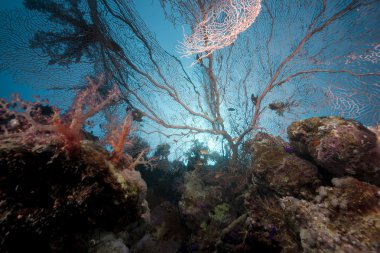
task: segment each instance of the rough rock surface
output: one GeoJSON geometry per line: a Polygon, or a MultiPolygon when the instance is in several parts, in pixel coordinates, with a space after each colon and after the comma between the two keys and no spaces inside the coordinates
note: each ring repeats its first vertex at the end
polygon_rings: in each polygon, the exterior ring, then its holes
{"type": "Polygon", "coordinates": [[[183,192],[181,200],[179,203],[179,208],[182,216],[185,220],[187,226],[191,229],[196,229],[200,227],[202,222],[208,219],[209,213],[214,206],[223,202],[223,196],[221,187],[211,186],[207,186],[202,179],[201,175],[196,171],[186,173],[184,181],[183,192]]]}
{"type": "MultiPolygon", "coordinates": [[[[145,183],[138,172],[122,170],[110,162],[108,152],[90,141],[82,141],[80,149],[74,153],[70,153],[57,143],[50,143],[43,141],[26,144],[5,138],[3,143],[0,137],[0,231],[0,252],[24,252],[28,251],[41,252],[85,252],[94,245],[100,243],[90,235],[96,229],[115,232],[124,231],[131,231],[127,244],[131,244],[139,239],[135,229],[132,233],[130,227],[141,227],[144,222],[144,218],[148,218],[149,211],[144,200],[146,189],[145,183]]],[[[127,248],[119,242],[110,243],[110,247],[117,247],[123,252],[127,252],[127,248]]],[[[35,139],[46,139],[46,136],[35,136],[35,139]]],[[[104,252],[104,248],[99,252],[104,252]]]]}
{"type": "Polygon", "coordinates": [[[315,190],[321,183],[318,177],[317,171],[317,167],[308,161],[305,160],[298,157],[286,149],[289,145],[280,138],[264,133],[258,133],[251,142],[252,153],[254,161],[251,170],[255,181],[259,184],[269,188],[278,194],[282,196],[290,195],[295,196],[299,196],[303,198],[312,198],[315,193],[315,190]]]}
{"type": "Polygon", "coordinates": [[[299,154],[311,157],[316,164],[335,176],[339,176],[348,175],[373,184],[380,185],[380,154],[376,134],[366,128],[358,122],[337,117],[315,117],[292,123],[288,128],[288,133],[291,145],[295,147],[299,154]]]}
{"type": "Polygon", "coordinates": [[[131,252],[138,253],[150,253],[154,248],[154,252],[161,253],[170,253],[183,252],[183,249],[180,249],[183,243],[186,238],[185,229],[180,219],[179,212],[177,206],[173,204],[168,201],[165,201],[157,205],[152,209],[151,214],[151,222],[147,229],[148,233],[142,238],[131,248],[131,252]]]}
{"type": "Polygon", "coordinates": [[[335,178],[332,180],[334,187],[320,187],[318,194],[313,202],[298,199],[291,197],[286,197],[281,200],[282,206],[289,224],[300,237],[302,247],[304,252],[359,252],[374,253],[380,251],[380,189],[375,186],[362,182],[350,177],[345,178],[335,178]]]}
{"type": "Polygon", "coordinates": [[[252,179],[249,185],[249,189],[245,194],[246,221],[244,249],[273,252],[380,252],[380,246],[380,188],[351,177],[344,177],[331,179],[333,164],[337,165],[341,170],[343,174],[348,174],[355,167],[355,177],[370,180],[368,175],[374,175],[358,167],[361,164],[372,166],[377,154],[376,137],[373,133],[377,128],[371,132],[356,122],[335,117],[313,118],[293,123],[289,128],[291,145],[276,137],[260,132],[249,144],[252,154],[252,163],[251,167],[252,179]],[[330,152],[332,156],[340,154],[355,164],[351,165],[343,161],[331,159],[330,152]],[[316,160],[310,150],[317,152],[323,147],[322,162],[316,160]],[[331,140],[334,135],[334,143],[339,145],[324,145],[331,140]],[[357,148],[356,152],[347,154],[353,147],[357,148]],[[318,130],[317,123],[323,126],[318,130]],[[313,144],[321,145],[317,149],[313,144]],[[317,165],[319,171],[324,173],[317,173],[317,165]],[[297,152],[293,153],[293,147],[297,152]],[[351,138],[349,143],[347,139],[351,138]]]}
{"type": "Polygon", "coordinates": [[[217,171],[195,170],[185,174],[182,196],[179,206],[181,217],[187,226],[191,231],[191,235],[186,245],[191,251],[203,253],[212,252],[239,252],[234,250],[242,243],[244,239],[242,236],[245,231],[244,217],[243,213],[244,209],[243,205],[242,186],[246,180],[246,175],[241,175],[237,174],[231,175],[217,171]]]}
{"type": "Polygon", "coordinates": [[[262,251],[281,252],[301,252],[302,248],[297,236],[288,225],[287,221],[281,208],[281,197],[290,196],[296,196],[300,198],[312,200],[316,194],[316,190],[321,184],[316,166],[309,162],[296,156],[292,151],[288,144],[279,137],[275,137],[265,133],[259,133],[248,144],[252,153],[252,161],[251,170],[252,178],[249,189],[245,194],[245,206],[248,214],[246,222],[247,230],[247,238],[245,246],[252,250],[259,249],[262,251]]]}
{"type": "Polygon", "coordinates": [[[193,251],[200,252],[278,252],[284,253],[313,252],[340,252],[344,253],[357,252],[380,252],[380,219],[379,215],[380,187],[356,179],[371,181],[370,176],[376,176],[376,160],[378,149],[376,142],[378,138],[374,133],[379,129],[370,131],[357,122],[335,117],[313,118],[293,123],[289,128],[291,143],[265,133],[259,133],[245,145],[245,150],[251,153],[252,161],[245,175],[229,175],[217,172],[209,172],[198,170],[188,173],[185,177],[180,205],[181,214],[192,234],[187,246],[193,251]],[[343,176],[352,173],[356,178],[343,176]],[[333,174],[339,177],[332,179],[333,174]]]}
{"type": "Polygon", "coordinates": [[[91,244],[91,248],[90,252],[99,253],[130,253],[129,249],[125,244],[123,240],[123,239],[112,233],[108,232],[106,232],[96,231],[93,235],[94,238],[97,238],[97,240],[92,239],[91,244]]]}

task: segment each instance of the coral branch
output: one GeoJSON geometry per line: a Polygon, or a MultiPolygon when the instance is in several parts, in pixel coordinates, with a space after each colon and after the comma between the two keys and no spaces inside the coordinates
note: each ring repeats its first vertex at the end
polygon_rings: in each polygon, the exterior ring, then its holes
{"type": "Polygon", "coordinates": [[[88,86],[83,90],[78,93],[73,103],[71,108],[68,113],[68,115],[71,121],[68,127],[74,131],[79,131],[84,125],[87,120],[108,105],[113,102],[119,97],[119,91],[115,86],[104,99],[99,92],[99,88],[105,83],[104,76],[101,76],[98,80],[87,78],[88,86]]]}
{"type": "Polygon", "coordinates": [[[114,121],[115,122],[110,122],[108,128],[109,128],[106,140],[111,146],[113,150],[112,153],[112,161],[117,163],[125,157],[124,155],[125,147],[128,145],[132,145],[132,143],[129,138],[129,136],[132,130],[132,123],[133,119],[131,111],[130,110],[124,119],[121,125],[115,125],[118,124],[114,121]]]}

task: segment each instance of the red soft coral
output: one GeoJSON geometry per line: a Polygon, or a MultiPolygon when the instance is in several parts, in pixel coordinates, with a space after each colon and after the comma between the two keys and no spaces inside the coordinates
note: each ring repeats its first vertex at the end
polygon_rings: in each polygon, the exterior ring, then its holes
{"type": "Polygon", "coordinates": [[[110,91],[106,97],[102,96],[99,92],[99,88],[103,85],[105,81],[103,75],[100,78],[96,79],[87,78],[88,84],[86,88],[78,92],[71,107],[66,114],[61,117],[57,116],[54,121],[57,132],[63,136],[66,143],[66,148],[73,150],[77,149],[79,147],[82,136],[82,130],[87,120],[93,116],[108,105],[114,102],[119,97],[119,90],[115,87],[110,91]]]}
{"type": "Polygon", "coordinates": [[[0,139],[16,139],[25,144],[39,142],[44,143],[63,142],[65,150],[72,151],[77,150],[80,146],[80,142],[82,139],[82,130],[87,120],[118,98],[120,92],[115,86],[106,96],[102,96],[99,92],[99,88],[104,84],[104,77],[93,79],[88,78],[88,84],[86,88],[78,92],[71,107],[68,112],[61,116],[58,109],[48,106],[46,101],[42,101],[37,97],[37,102],[27,102],[22,100],[18,95],[14,95],[10,102],[0,99],[0,139]]]}
{"type": "Polygon", "coordinates": [[[109,122],[108,131],[109,131],[107,135],[106,140],[111,146],[113,150],[112,155],[112,161],[114,162],[118,162],[124,158],[129,161],[128,157],[124,155],[125,147],[128,145],[132,145],[132,143],[129,137],[132,130],[132,126],[133,118],[131,112],[128,112],[122,123],[123,124],[119,124],[113,120],[113,121],[109,122]]]}

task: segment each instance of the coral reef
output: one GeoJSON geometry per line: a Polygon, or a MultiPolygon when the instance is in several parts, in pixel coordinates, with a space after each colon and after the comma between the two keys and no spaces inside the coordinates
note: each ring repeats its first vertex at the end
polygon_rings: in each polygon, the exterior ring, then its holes
{"type": "Polygon", "coordinates": [[[230,175],[216,170],[204,170],[200,169],[189,172],[185,174],[181,200],[179,206],[181,217],[192,233],[187,243],[188,251],[205,252],[233,252],[236,247],[243,242],[242,232],[244,233],[244,219],[239,217],[243,215],[244,209],[243,202],[242,189],[239,185],[246,174],[238,175],[240,174],[230,175]],[[235,190],[231,189],[235,186],[235,190]]]}
{"type": "Polygon", "coordinates": [[[280,200],[287,218],[294,229],[299,234],[302,246],[304,252],[379,252],[380,246],[380,192],[378,187],[362,182],[350,177],[345,178],[334,178],[333,183],[334,187],[320,187],[318,191],[319,193],[313,202],[298,199],[291,197],[286,197],[280,200]]]}
{"type": "Polygon", "coordinates": [[[258,133],[253,140],[249,141],[246,145],[252,153],[253,158],[251,168],[252,178],[249,189],[245,194],[245,205],[247,212],[247,218],[246,222],[247,228],[245,246],[253,250],[259,248],[264,251],[279,252],[301,252],[301,246],[288,223],[281,206],[281,197],[290,196],[296,196],[303,199],[313,200],[317,188],[321,185],[321,181],[318,176],[318,171],[316,166],[309,162],[296,156],[291,150],[290,145],[280,138],[264,133],[258,133]]]}
{"type": "Polygon", "coordinates": [[[294,122],[289,128],[290,144],[282,139],[265,133],[259,133],[245,145],[245,151],[251,154],[252,160],[249,170],[235,177],[219,171],[205,171],[201,168],[186,174],[180,204],[181,214],[192,234],[188,244],[189,251],[206,252],[316,252],[378,252],[380,248],[379,240],[380,236],[380,188],[357,179],[371,181],[369,177],[374,170],[367,171],[358,165],[374,166],[378,147],[376,143],[378,137],[372,132],[357,122],[336,117],[323,117],[294,122]],[[343,155],[348,161],[335,160],[333,156],[343,155]],[[314,159],[313,151],[319,153],[320,160],[314,159]],[[356,178],[343,176],[352,173],[356,178]],[[337,166],[334,171],[333,165],[337,166]]]}
{"type": "Polygon", "coordinates": [[[1,207],[1,248],[5,251],[16,252],[25,247],[43,250],[50,249],[55,251],[81,248],[86,234],[96,228],[102,228],[106,230],[121,230],[126,229],[127,225],[136,221],[147,215],[144,205],[144,199],[146,187],[137,171],[121,171],[108,161],[109,154],[91,141],[81,141],[81,154],[76,154],[75,159],[60,151],[61,147],[53,144],[49,145],[27,146],[15,143],[3,145],[0,141],[0,167],[1,207]],[[28,238],[24,244],[19,244],[19,237],[28,238]]]}
{"type": "Polygon", "coordinates": [[[187,166],[168,161],[168,147],[156,153],[156,169],[152,170],[146,155],[148,149],[146,145],[133,151],[132,143],[129,138],[132,122],[130,115],[124,119],[124,124],[112,126],[112,153],[107,151],[93,140],[83,130],[64,128],[73,120],[57,114],[57,110],[39,101],[35,103],[26,103],[16,98],[12,104],[0,100],[0,223],[0,250],[6,252],[19,252],[31,249],[43,252],[125,252],[143,253],[152,251],[169,253],[182,252],[216,253],[271,252],[293,253],[300,252],[344,252],[380,252],[380,215],[379,160],[380,154],[379,127],[368,129],[357,122],[336,117],[311,118],[292,123],[288,128],[290,143],[266,133],[259,133],[245,145],[245,157],[253,158],[245,170],[239,170],[232,173],[217,167],[212,167],[196,158],[187,166]],[[144,181],[135,167],[147,178],[149,189],[144,181]],[[20,238],[25,238],[23,244],[18,243],[20,238]],[[150,201],[151,213],[146,199],[150,201]],[[132,153],[125,154],[126,149],[132,153]]]}
{"type": "Polygon", "coordinates": [[[81,141],[81,151],[73,157],[62,151],[62,147],[54,144],[46,145],[26,146],[19,143],[10,143],[9,141],[5,144],[0,142],[0,189],[2,202],[0,206],[1,220],[1,242],[0,247],[3,252],[19,252],[30,248],[41,251],[68,252],[77,252],[86,248],[90,245],[85,241],[91,231],[98,228],[110,231],[118,231],[127,230],[128,225],[135,223],[142,223],[149,214],[144,198],[146,187],[138,172],[134,171],[122,171],[109,162],[109,154],[104,150],[90,141],[81,141]],[[19,243],[20,238],[24,238],[23,244],[19,243]]]}
{"type": "Polygon", "coordinates": [[[291,143],[286,143],[281,139],[261,132],[248,144],[253,156],[251,169],[252,173],[252,181],[249,188],[245,195],[245,205],[247,212],[248,231],[245,242],[245,247],[255,249],[266,246],[266,251],[279,252],[378,252],[380,248],[379,240],[380,236],[380,188],[351,177],[331,178],[337,175],[339,169],[342,175],[348,174],[355,169],[354,176],[359,179],[376,182],[376,178],[369,179],[369,175],[376,177],[376,169],[367,171],[358,165],[373,166],[377,157],[375,151],[377,138],[374,134],[357,122],[336,117],[325,117],[321,118],[312,118],[292,123],[288,130],[291,143]],[[333,156],[343,156],[347,161],[337,159],[333,156]],[[296,153],[290,152],[294,149],[296,153]]]}
{"type": "MultiPolygon", "coordinates": [[[[114,100],[117,94],[110,94],[103,99],[97,92],[100,84],[90,80],[89,87],[78,93],[70,110],[65,115],[60,115],[58,109],[48,106],[46,101],[24,102],[16,95],[11,102],[0,100],[0,221],[0,252],[22,252],[31,250],[41,252],[85,252],[90,250],[105,252],[106,248],[96,250],[97,246],[109,244],[108,251],[116,247],[123,253],[144,234],[145,223],[149,221],[149,210],[145,197],[147,188],[138,171],[132,170],[137,163],[134,159],[124,159],[124,155],[120,153],[118,159],[126,163],[114,162],[111,154],[93,140],[85,139],[90,135],[82,129],[87,119],[114,100]],[[95,231],[100,231],[104,234],[110,233],[114,234],[115,243],[105,244],[101,236],[94,236],[95,231]],[[126,233],[121,244],[119,233],[126,233]]],[[[128,139],[124,136],[124,142],[128,139]]]]}
{"type": "Polygon", "coordinates": [[[315,190],[321,183],[317,174],[317,167],[311,163],[298,157],[294,154],[287,152],[286,148],[290,145],[278,137],[275,137],[265,133],[258,133],[252,141],[250,145],[254,161],[252,164],[251,171],[254,179],[256,183],[269,188],[282,196],[291,195],[309,199],[313,197],[315,190]]]}
{"type": "Polygon", "coordinates": [[[151,253],[153,248],[155,252],[170,253],[183,252],[183,249],[180,249],[184,242],[186,238],[186,230],[183,226],[181,222],[178,207],[174,204],[167,201],[163,201],[163,202],[152,209],[151,214],[151,222],[148,229],[148,233],[135,244],[131,249],[132,252],[141,253],[151,253]]]}
{"type": "MultiPolygon", "coordinates": [[[[245,204],[247,212],[247,218],[245,221],[246,228],[245,243],[244,247],[253,251],[258,249],[262,252],[302,252],[302,248],[300,243],[297,238],[297,234],[293,230],[288,221],[281,207],[280,197],[275,194],[268,189],[263,189],[259,186],[254,184],[250,186],[250,191],[246,193],[245,204]]],[[[241,253],[245,251],[237,251],[241,253]]]]}
{"type": "Polygon", "coordinates": [[[376,134],[366,128],[358,122],[337,117],[323,117],[319,118],[315,117],[292,123],[288,128],[288,133],[291,143],[301,155],[310,156],[316,164],[335,176],[339,176],[348,175],[373,184],[380,185],[380,153],[378,151],[376,134]]]}
{"type": "Polygon", "coordinates": [[[222,196],[223,196],[222,189],[217,186],[212,186],[206,185],[198,171],[193,171],[186,174],[184,178],[184,183],[181,201],[179,203],[179,208],[183,217],[186,221],[186,225],[191,229],[195,229],[200,227],[203,222],[209,220],[209,214],[214,207],[224,202],[222,196]]]}

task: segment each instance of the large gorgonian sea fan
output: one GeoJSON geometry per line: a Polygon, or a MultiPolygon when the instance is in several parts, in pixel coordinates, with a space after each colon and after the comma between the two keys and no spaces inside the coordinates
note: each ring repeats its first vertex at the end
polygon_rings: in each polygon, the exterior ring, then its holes
{"type": "Polygon", "coordinates": [[[214,51],[230,45],[237,39],[237,35],[249,28],[255,21],[261,10],[261,0],[217,0],[211,5],[210,10],[206,10],[202,15],[200,22],[194,27],[193,32],[191,36],[185,36],[184,42],[179,45],[179,52],[184,56],[189,56],[195,54],[207,53],[202,58],[208,55],[214,51]]]}
{"type": "Polygon", "coordinates": [[[327,103],[332,107],[333,111],[343,117],[357,120],[367,125],[375,125],[380,123],[380,95],[378,89],[374,89],[369,92],[365,90],[334,88],[329,87],[325,93],[327,99],[327,103]]]}
{"type": "Polygon", "coordinates": [[[369,62],[375,64],[379,62],[380,60],[380,43],[376,43],[373,48],[368,50],[362,54],[358,54],[352,53],[346,56],[346,59],[345,64],[350,64],[354,62],[369,62]]]}

